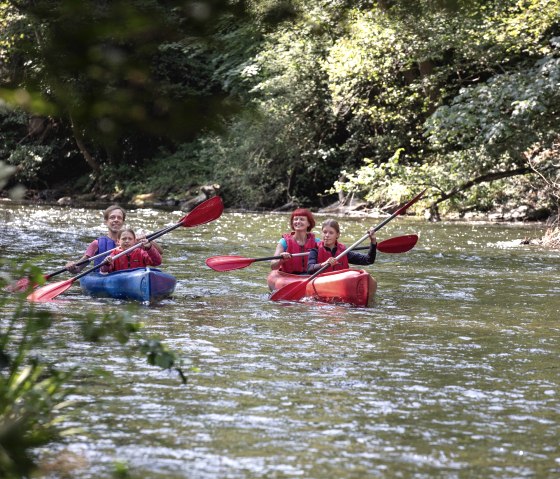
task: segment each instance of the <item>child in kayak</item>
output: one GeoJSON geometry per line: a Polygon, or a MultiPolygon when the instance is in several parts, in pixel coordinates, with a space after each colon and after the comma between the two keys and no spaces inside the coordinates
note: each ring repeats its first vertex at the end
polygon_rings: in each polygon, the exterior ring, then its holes
{"type": "Polygon", "coordinates": [[[147,266],[159,266],[162,262],[162,258],[160,252],[145,238],[141,239],[142,246],[135,249],[129,253],[114,260],[113,257],[118,254],[131,247],[137,243],[135,232],[130,228],[123,228],[117,234],[118,248],[111,253],[104,261],[103,265],[99,270],[104,273],[147,266]]]}
{"type": "MultiPolygon", "coordinates": [[[[107,233],[92,241],[88,246],[86,251],[81,258],[77,262],[71,261],[66,264],[67,270],[73,274],[77,274],[88,265],[88,259],[114,249],[118,243],[117,236],[118,232],[123,226],[126,216],[126,212],[124,208],[118,205],[112,205],[105,210],[103,214],[104,221],[107,227],[107,233]],[[82,263],[83,260],[83,264],[78,265],[77,263],[82,263]]],[[[105,259],[105,255],[94,259],[94,266],[99,264],[105,259]]],[[[156,243],[152,241],[152,245],[157,248],[160,253],[162,253],[161,247],[156,243]]],[[[138,241],[144,237],[139,236],[138,241]]]]}
{"type": "Polygon", "coordinates": [[[292,212],[290,219],[291,232],[284,234],[278,243],[275,251],[274,256],[282,256],[282,259],[271,261],[271,269],[294,274],[306,274],[307,270],[307,256],[292,257],[292,254],[307,252],[316,247],[318,240],[311,231],[315,225],[315,220],[312,213],[308,209],[302,208],[298,208],[292,212]]]}
{"type": "Polygon", "coordinates": [[[369,251],[365,254],[351,251],[336,262],[335,257],[341,254],[346,248],[344,244],[338,242],[340,231],[339,223],[331,218],[322,223],[322,240],[315,248],[311,250],[309,255],[307,273],[312,274],[328,264],[331,267],[325,269],[325,272],[335,271],[349,268],[349,264],[364,265],[369,265],[374,263],[376,256],[377,243],[375,231],[371,230],[368,233],[371,241],[369,251]]]}

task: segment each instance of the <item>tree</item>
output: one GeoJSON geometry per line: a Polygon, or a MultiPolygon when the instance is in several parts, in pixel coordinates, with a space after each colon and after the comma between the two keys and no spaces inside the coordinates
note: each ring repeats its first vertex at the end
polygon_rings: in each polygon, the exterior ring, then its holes
{"type": "Polygon", "coordinates": [[[558,53],[555,36],[558,28],[559,3],[535,0],[524,2],[490,2],[458,4],[456,11],[426,8],[418,21],[412,21],[406,9],[390,9],[374,15],[358,14],[352,43],[356,51],[371,58],[370,46],[380,37],[373,33],[376,27],[387,35],[385,24],[393,25],[393,54],[387,59],[382,55],[370,66],[359,63],[361,69],[373,72],[369,79],[359,72],[356,76],[370,88],[377,87],[383,98],[393,91],[397,102],[415,96],[423,102],[414,110],[392,106],[385,110],[379,110],[379,94],[370,99],[358,92],[351,82],[337,81],[339,91],[349,88],[342,98],[352,98],[351,109],[375,124],[385,118],[393,141],[385,153],[378,149],[366,158],[366,165],[355,172],[347,172],[345,181],[334,186],[340,190],[365,192],[368,199],[373,200],[395,192],[408,194],[406,186],[416,182],[432,186],[433,206],[452,198],[464,202],[467,197],[457,195],[471,189],[470,203],[480,205],[478,198],[484,197],[488,201],[504,192],[498,180],[532,173],[526,153],[537,145],[548,149],[555,139],[554,126],[558,112],[558,53]],[[403,117],[408,119],[409,140],[395,120],[403,117]],[[418,73],[408,82],[407,65],[418,64],[418,73]],[[428,59],[431,65],[427,75],[423,75],[420,65],[428,59]],[[384,69],[385,65],[393,66],[394,74],[384,69]],[[394,79],[405,76],[401,84],[394,79]],[[393,114],[397,111],[404,112],[400,117],[393,114]]]}
{"type": "Polygon", "coordinates": [[[164,146],[172,145],[176,140],[191,140],[202,129],[215,125],[218,117],[232,111],[234,106],[213,77],[211,56],[219,47],[211,37],[223,20],[231,15],[243,16],[242,3],[207,1],[194,3],[178,1],[164,2],[155,0],[105,1],[40,0],[31,2],[15,0],[1,6],[2,22],[8,26],[2,38],[3,56],[6,60],[0,96],[11,105],[23,108],[31,113],[56,119],[66,134],[72,138],[97,179],[105,164],[140,164],[164,146]]]}

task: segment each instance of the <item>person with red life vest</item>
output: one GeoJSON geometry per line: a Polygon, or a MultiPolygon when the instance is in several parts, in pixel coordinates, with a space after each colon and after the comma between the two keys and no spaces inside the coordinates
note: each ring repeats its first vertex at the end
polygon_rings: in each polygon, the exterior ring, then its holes
{"type": "Polygon", "coordinates": [[[284,234],[282,238],[278,243],[275,251],[274,256],[282,256],[282,258],[271,262],[271,269],[296,274],[307,274],[307,262],[308,256],[304,256],[292,257],[293,254],[299,253],[308,252],[317,247],[318,240],[311,231],[315,225],[315,220],[312,213],[308,209],[302,208],[298,208],[291,213],[290,220],[290,224],[291,232],[284,234]]]}
{"type": "Polygon", "coordinates": [[[142,246],[135,249],[129,253],[114,260],[113,257],[136,244],[137,240],[134,231],[130,228],[124,228],[117,233],[118,248],[114,251],[103,262],[100,271],[104,273],[147,266],[159,266],[162,262],[162,258],[160,252],[145,238],[141,239],[142,246]]]}
{"type": "MultiPolygon", "coordinates": [[[[126,216],[126,211],[120,205],[110,205],[104,212],[104,221],[108,229],[106,234],[92,241],[88,246],[83,256],[76,262],[71,261],[66,264],[66,268],[70,273],[74,274],[78,273],[87,266],[87,262],[81,265],[75,264],[97,255],[113,249],[117,246],[117,235],[119,231],[123,226],[126,216]]],[[[102,262],[105,258],[101,257],[94,260],[95,267],[102,262]]],[[[160,246],[154,242],[151,244],[156,247],[161,254],[162,251],[160,246]]],[[[136,240],[141,241],[145,236],[140,234],[136,240]]]]}
{"type": "Polygon", "coordinates": [[[323,272],[330,272],[349,268],[349,264],[362,265],[370,265],[375,262],[377,245],[376,235],[373,229],[368,232],[370,239],[370,248],[366,254],[362,254],[355,251],[351,251],[336,262],[335,257],[341,254],[346,248],[344,244],[338,242],[340,231],[339,223],[331,218],[322,223],[322,239],[315,248],[310,251],[308,262],[307,273],[311,275],[326,265],[330,266],[323,272]]]}

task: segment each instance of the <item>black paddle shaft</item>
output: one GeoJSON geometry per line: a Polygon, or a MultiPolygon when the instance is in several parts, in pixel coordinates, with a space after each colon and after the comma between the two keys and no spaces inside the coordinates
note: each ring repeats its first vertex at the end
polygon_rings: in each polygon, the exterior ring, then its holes
{"type": "MultiPolygon", "coordinates": [[[[411,200],[388,217],[375,227],[374,227],[372,231],[376,232],[397,216],[405,212],[409,207],[420,199],[423,195],[426,190],[424,190],[421,192],[411,200]]],[[[354,243],[335,258],[337,261],[346,255],[351,251],[355,249],[361,243],[369,237],[369,230],[364,236],[354,243]]],[[[308,282],[315,278],[327,269],[331,265],[325,265],[306,280],[308,282]]]]}
{"type": "MultiPolygon", "coordinates": [[[[151,241],[162,236],[167,233],[183,225],[183,220],[174,225],[168,227],[164,229],[152,234],[146,237],[151,241]]],[[[84,271],[73,278],[73,281],[77,280],[86,275],[100,268],[104,264],[103,262],[84,271]]],[[[142,246],[142,243],[137,243],[129,248],[114,256],[113,259],[116,259],[131,252],[132,251],[142,246]]]]}

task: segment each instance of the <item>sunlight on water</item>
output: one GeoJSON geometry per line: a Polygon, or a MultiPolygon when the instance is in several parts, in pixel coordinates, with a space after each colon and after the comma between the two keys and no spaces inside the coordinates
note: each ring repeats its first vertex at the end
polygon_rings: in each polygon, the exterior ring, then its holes
{"type": "MultiPolygon", "coordinates": [[[[209,269],[204,262],[209,256],[237,254],[250,258],[272,255],[280,235],[287,228],[288,214],[226,213],[215,222],[198,227],[177,229],[157,240],[164,249],[164,269],[178,278],[175,296],[155,306],[139,306],[132,314],[153,334],[193,363],[187,386],[181,386],[176,376],[150,367],[140,358],[126,358],[115,353],[116,344],[91,347],[78,340],[74,315],[127,308],[125,301],[88,298],[76,284],[54,302],[39,306],[55,313],[57,324],[51,353],[64,366],[79,366],[73,407],[64,421],[84,431],[51,447],[50,454],[72,453],[86,462],[70,477],[109,478],[115,461],[126,461],[134,478],[240,478],[483,477],[487,478],[552,477],[560,474],[558,409],[560,316],[559,253],[519,244],[519,239],[543,233],[535,226],[444,223],[431,224],[411,218],[396,218],[378,233],[379,240],[420,232],[420,242],[408,254],[379,254],[370,270],[378,282],[378,293],[371,309],[313,303],[272,303],[265,281],[269,268],[265,261],[222,274],[209,269]]],[[[89,241],[104,232],[101,210],[12,206],[4,204],[0,213],[3,222],[0,240],[1,257],[35,264],[49,272],[82,255],[89,241]]],[[[142,209],[130,211],[126,222],[139,231],[152,232],[178,222],[186,213],[142,209]]],[[[350,244],[381,219],[340,219],[343,243],[350,244]]],[[[327,217],[318,214],[318,224],[327,217]]]]}

